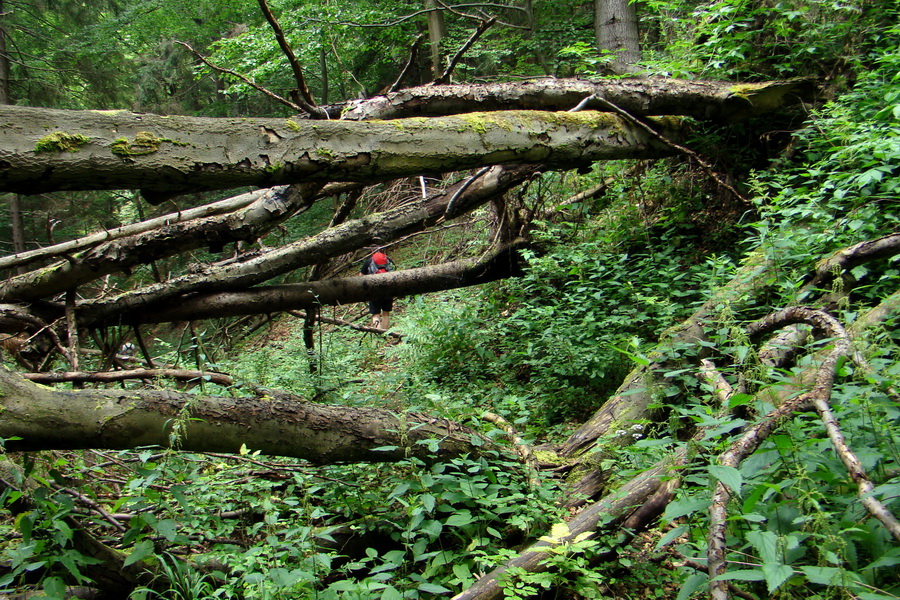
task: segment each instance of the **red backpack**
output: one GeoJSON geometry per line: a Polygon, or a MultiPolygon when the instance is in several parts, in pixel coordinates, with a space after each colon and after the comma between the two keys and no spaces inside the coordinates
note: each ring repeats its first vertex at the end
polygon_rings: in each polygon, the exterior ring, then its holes
{"type": "Polygon", "coordinates": [[[385,273],[389,271],[390,269],[389,259],[385,253],[377,252],[372,255],[370,265],[368,270],[369,274],[385,273]]]}

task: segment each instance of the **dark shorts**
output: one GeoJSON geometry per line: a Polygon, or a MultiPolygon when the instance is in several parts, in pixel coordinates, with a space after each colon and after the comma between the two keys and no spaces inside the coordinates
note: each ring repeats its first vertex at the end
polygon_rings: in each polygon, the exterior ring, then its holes
{"type": "Polygon", "coordinates": [[[369,302],[369,313],[373,315],[379,314],[382,312],[391,312],[393,308],[393,298],[384,299],[374,300],[369,302]]]}

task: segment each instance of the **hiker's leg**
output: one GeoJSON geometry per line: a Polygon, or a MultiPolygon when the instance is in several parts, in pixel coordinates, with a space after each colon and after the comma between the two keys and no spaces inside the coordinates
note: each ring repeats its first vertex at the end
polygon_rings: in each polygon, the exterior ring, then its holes
{"type": "Polygon", "coordinates": [[[379,328],[385,330],[389,329],[390,325],[390,311],[382,311],[380,321],[379,328]]]}
{"type": "Polygon", "coordinates": [[[371,326],[374,328],[379,328],[380,324],[381,316],[381,307],[379,302],[375,301],[369,301],[369,311],[371,315],[371,326]]]}

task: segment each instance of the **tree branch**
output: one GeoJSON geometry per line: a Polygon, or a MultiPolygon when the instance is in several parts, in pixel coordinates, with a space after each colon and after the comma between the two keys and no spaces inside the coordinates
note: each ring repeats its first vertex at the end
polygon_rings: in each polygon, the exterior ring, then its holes
{"type": "Polygon", "coordinates": [[[275,34],[276,39],[283,53],[287,58],[293,73],[299,95],[295,100],[307,113],[316,118],[326,118],[328,113],[317,107],[306,84],[300,65],[285,37],[282,28],[269,8],[266,0],[258,0],[259,5],[265,17],[275,34]]]}
{"type": "Polygon", "coordinates": [[[438,85],[447,84],[454,69],[465,53],[477,40],[482,34],[496,22],[496,18],[493,17],[481,22],[474,33],[453,57],[445,71],[436,79],[431,84],[438,85]]]}
{"type": "Polygon", "coordinates": [[[238,73],[232,70],[217,66],[185,42],[175,40],[175,42],[183,46],[200,59],[202,62],[215,71],[231,76],[242,81],[251,87],[278,102],[298,112],[306,112],[312,115],[313,113],[302,105],[293,102],[279,95],[256,83],[245,76],[238,73]]]}

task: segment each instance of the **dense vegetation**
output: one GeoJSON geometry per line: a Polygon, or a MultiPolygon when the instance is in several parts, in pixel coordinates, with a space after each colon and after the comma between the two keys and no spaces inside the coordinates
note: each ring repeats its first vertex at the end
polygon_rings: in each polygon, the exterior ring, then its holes
{"type": "MultiPolygon", "coordinates": [[[[608,433],[592,455],[609,491],[682,448],[694,458],[676,473],[682,483],[657,524],[637,537],[620,528],[549,547],[545,572],[510,569],[502,577],[505,597],[522,598],[544,593],[591,598],[686,598],[705,595],[708,509],[718,481],[733,491],[727,532],[729,581],[756,598],[900,598],[900,543],[866,509],[814,411],[789,419],[737,468],[716,464],[741,428],[760,420],[833,339],[806,339],[794,361],[771,365],[745,326],[783,307],[809,304],[826,309],[852,332],[856,359],[840,361],[830,403],[846,438],[876,486],[872,494],[897,515],[900,510],[900,351],[893,313],[872,328],[851,329],[873,308],[894,296],[900,273],[895,254],[862,263],[817,288],[816,267],[838,250],[898,232],[900,165],[900,15],[893,2],[647,0],[637,5],[646,74],[743,81],[812,76],[823,84],[826,102],[729,125],[696,124],[688,145],[737,188],[740,198],[714,181],[693,157],[596,165],[590,172],[547,174],[515,192],[528,220],[521,276],[486,286],[398,300],[395,330],[402,342],[325,323],[316,326],[314,354],[304,344],[302,319],[211,321],[156,328],[150,349],[161,362],[227,372],[237,381],[231,388],[200,380],[193,391],[221,395],[266,387],[289,391],[320,402],[422,412],[471,426],[497,444],[482,454],[425,463],[412,457],[398,464],[317,465],[261,455],[252,447],[238,456],[179,452],[177,438],[170,449],[12,454],[3,462],[1,594],[32,592],[63,599],[69,586],[90,586],[89,567],[102,561],[80,548],[76,531],[82,527],[127,553],[126,566],[148,560],[166,586],[145,581],[132,598],[426,598],[459,592],[538,538],[561,539],[570,472],[536,474],[513,453],[506,431],[483,415],[489,410],[515,426],[529,445],[545,444],[540,462],[552,462],[551,448],[605,403],[635,366],[654,367],[652,412],[608,433]],[[679,324],[730,282],[761,264],[766,274],[719,309],[704,341],[678,339],[679,324]],[[736,388],[724,413],[696,366],[703,356],[736,388]],[[575,194],[600,183],[599,193],[572,201],[575,194]]],[[[208,115],[284,115],[286,110],[233,77],[208,69],[175,40],[275,91],[292,87],[290,69],[257,7],[250,2],[5,2],[12,103],[69,108],[129,107],[149,112],[208,115]]],[[[271,3],[307,71],[311,93],[323,103],[376,93],[394,81],[425,21],[403,3],[283,2],[271,3]]],[[[554,75],[599,76],[608,57],[596,51],[589,3],[534,1],[534,28],[493,27],[466,55],[455,76],[462,82],[554,75]]],[[[25,197],[26,237],[35,246],[138,220],[151,210],[132,192],[91,192],[25,197]]],[[[401,269],[482,252],[492,216],[486,209],[389,249],[401,269]]],[[[307,235],[329,221],[333,207],[318,206],[267,238],[272,245],[307,235]]],[[[366,190],[356,210],[360,213],[399,202],[416,191],[399,182],[366,190]]],[[[459,48],[471,34],[471,21],[448,12],[447,48],[459,48]]],[[[146,281],[208,255],[201,253],[146,268],[146,281]]],[[[362,321],[361,305],[324,311],[336,321],[362,321]]],[[[408,84],[429,80],[424,56],[408,84]]],[[[115,345],[129,338],[125,327],[107,332],[115,345]]],[[[12,250],[5,213],[0,228],[7,254],[12,250]]],[[[332,274],[359,268],[352,262],[327,265],[332,274]]],[[[521,26],[521,11],[508,10],[499,18],[521,26]]],[[[213,196],[197,194],[189,203],[204,204],[213,196]]]]}

